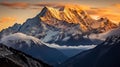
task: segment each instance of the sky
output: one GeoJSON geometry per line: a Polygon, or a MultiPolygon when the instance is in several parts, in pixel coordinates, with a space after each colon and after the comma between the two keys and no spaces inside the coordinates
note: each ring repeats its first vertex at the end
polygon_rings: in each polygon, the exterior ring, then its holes
{"type": "Polygon", "coordinates": [[[55,8],[58,7],[56,8],[62,7],[66,5],[77,5],[81,6],[82,9],[86,11],[87,11],[88,14],[94,18],[102,17],[106,17],[113,21],[117,23],[118,22],[120,22],[120,0],[0,0],[0,30],[1,30],[13,25],[15,23],[19,23],[21,24],[25,22],[27,20],[25,19],[31,18],[35,16],[39,13],[40,13],[40,12],[44,6],[55,7],[55,8]]]}

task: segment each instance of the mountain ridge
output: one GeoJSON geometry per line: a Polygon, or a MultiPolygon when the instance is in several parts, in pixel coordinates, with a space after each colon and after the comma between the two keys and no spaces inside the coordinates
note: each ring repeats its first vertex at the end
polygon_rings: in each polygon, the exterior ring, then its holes
{"type": "Polygon", "coordinates": [[[101,18],[97,20],[92,19],[87,13],[87,12],[84,11],[84,10],[75,8],[65,7],[61,10],[55,9],[51,7],[46,7],[45,6],[41,12],[44,11],[45,8],[47,8],[45,9],[49,11],[47,11],[46,11],[45,15],[41,17],[40,16],[41,21],[45,22],[46,23],[51,25],[55,24],[55,26],[58,22],[58,24],[62,22],[66,22],[75,24],[79,24],[81,28],[82,30],[83,28],[83,31],[91,30],[92,27],[93,29],[95,28],[90,26],[90,25],[94,26],[94,23],[100,22],[102,23],[98,26],[101,27],[105,26],[105,22],[108,22],[112,25],[109,27],[114,27],[118,25],[116,25],[109,20],[110,19],[105,18],[101,18]]]}
{"type": "Polygon", "coordinates": [[[9,47],[11,47],[17,50],[19,50],[27,54],[32,56],[33,57],[37,59],[39,59],[45,62],[50,65],[52,65],[52,66],[62,62],[68,58],[68,57],[58,50],[54,48],[49,47],[44,43],[40,40],[39,39],[32,36],[30,36],[20,33],[14,33],[16,34],[12,34],[2,38],[0,42],[4,44],[9,47]]]}
{"type": "Polygon", "coordinates": [[[10,67],[8,66],[17,67],[39,67],[37,66],[42,67],[51,67],[51,66],[47,64],[40,60],[38,60],[20,51],[14,49],[10,47],[8,47],[0,43],[0,58],[1,62],[0,60],[0,66],[3,67],[10,67]]]}
{"type": "MultiPolygon", "coordinates": [[[[19,32],[32,36],[36,37],[40,39],[45,42],[50,43],[54,43],[62,45],[71,45],[74,43],[70,44],[66,44],[71,41],[72,42],[76,42],[78,43],[74,45],[80,45],[80,44],[84,45],[85,44],[89,44],[87,43],[86,43],[82,40],[88,41],[89,43],[90,44],[93,44],[93,42],[91,42],[91,39],[89,39],[89,35],[93,33],[97,34],[102,33],[103,33],[110,30],[118,27],[117,25],[113,23],[109,20],[109,21],[105,19],[97,20],[92,19],[87,13],[87,12],[83,10],[78,8],[74,9],[76,7],[64,7],[61,9],[57,9],[50,7],[44,7],[40,13],[33,18],[27,20],[23,24],[19,26],[18,25],[19,29],[15,30],[11,28],[8,28],[3,31],[0,32],[0,39],[4,36],[18,32],[19,32]],[[84,38],[84,36],[88,36],[87,38],[84,38]],[[80,43],[77,42],[82,42],[80,43]],[[44,17],[44,21],[43,19],[44,17]]],[[[14,25],[13,28],[15,28],[14,25]]]]}
{"type": "Polygon", "coordinates": [[[118,67],[120,66],[119,62],[120,60],[119,56],[120,56],[119,52],[120,48],[120,35],[114,35],[112,36],[107,38],[105,41],[94,48],[86,51],[84,51],[73,57],[64,62],[60,65],[57,66],[60,67],[79,67],[77,66],[86,67],[118,67]]]}

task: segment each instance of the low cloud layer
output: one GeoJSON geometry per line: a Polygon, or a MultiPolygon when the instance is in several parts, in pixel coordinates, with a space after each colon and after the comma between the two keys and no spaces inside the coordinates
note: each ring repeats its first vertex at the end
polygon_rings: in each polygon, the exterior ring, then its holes
{"type": "Polygon", "coordinates": [[[55,44],[46,44],[47,46],[53,48],[57,49],[66,55],[66,56],[71,57],[76,55],[83,51],[94,48],[95,47],[97,46],[95,45],[86,45],[72,46],[64,46],[66,45],[62,46],[55,44]]]}
{"type": "Polygon", "coordinates": [[[5,36],[1,39],[0,43],[3,43],[9,46],[13,44],[14,43],[16,43],[20,41],[24,41],[30,45],[31,40],[35,42],[33,43],[37,43],[42,44],[40,43],[47,45],[48,47],[60,49],[83,49],[84,50],[93,48],[97,45],[87,45],[73,46],[62,46],[55,44],[51,44],[45,43],[41,41],[37,38],[30,36],[20,33],[14,33],[16,34],[11,34],[7,36],[5,36]]]}
{"type": "Polygon", "coordinates": [[[90,49],[95,47],[97,45],[86,45],[74,46],[65,46],[67,45],[62,46],[55,44],[45,44],[48,46],[53,48],[62,49],[90,49]]]}
{"type": "MultiPolygon", "coordinates": [[[[8,36],[3,36],[3,38],[1,38],[0,43],[2,43],[8,46],[12,46],[18,44],[16,43],[24,42],[28,44],[28,46],[31,46],[31,43],[32,41],[37,44],[41,44],[41,41],[39,39],[32,36],[29,36],[25,34],[21,33],[13,33],[15,34],[6,35],[8,36]]],[[[21,45],[22,45],[22,44],[21,43],[21,45]]],[[[20,46],[20,45],[19,44],[19,46],[20,46]]]]}

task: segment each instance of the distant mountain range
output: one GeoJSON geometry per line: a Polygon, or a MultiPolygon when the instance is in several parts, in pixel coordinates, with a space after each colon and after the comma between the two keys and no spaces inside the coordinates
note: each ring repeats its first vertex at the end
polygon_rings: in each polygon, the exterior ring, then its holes
{"type": "Polygon", "coordinates": [[[47,64],[42,61],[41,62],[39,58],[39,60],[35,59],[32,57],[20,51],[16,50],[12,48],[10,48],[2,44],[0,44],[0,66],[3,67],[53,67],[47,64]]]}
{"type": "Polygon", "coordinates": [[[82,67],[120,67],[120,51],[119,53],[120,49],[120,35],[116,35],[112,36],[106,39],[106,41],[105,41],[97,46],[97,47],[94,48],[86,51],[84,51],[81,53],[73,57],[62,63],[63,64],[56,66],[59,67],[79,67],[77,66],[82,67]]]}
{"type": "Polygon", "coordinates": [[[0,42],[8,46],[21,51],[29,55],[33,56],[33,57],[41,60],[51,65],[55,65],[62,62],[68,58],[67,56],[66,56],[61,52],[54,48],[52,48],[48,47],[48,46],[38,39],[34,37],[30,36],[20,33],[14,33],[16,34],[12,34],[2,38],[0,42]]]}
{"type": "Polygon", "coordinates": [[[0,38],[1,38],[7,35],[14,33],[19,32],[36,37],[40,39],[45,42],[50,43],[55,43],[61,45],[72,45],[70,46],[76,45],[80,45],[93,44],[93,43],[89,37],[90,34],[94,33],[96,34],[103,33],[110,30],[119,27],[107,18],[101,18],[97,20],[92,19],[87,13],[87,12],[79,8],[64,7],[64,8],[57,9],[50,7],[44,7],[40,13],[36,16],[33,18],[29,19],[21,25],[16,23],[16,24],[11,27],[8,28],[1,31],[0,34],[0,38]],[[86,36],[88,37],[83,37],[86,36]]]}

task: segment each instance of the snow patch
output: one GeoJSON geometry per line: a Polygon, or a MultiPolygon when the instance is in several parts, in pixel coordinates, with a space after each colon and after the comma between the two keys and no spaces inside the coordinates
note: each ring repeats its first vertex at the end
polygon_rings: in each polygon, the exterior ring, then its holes
{"type": "Polygon", "coordinates": [[[58,34],[58,30],[57,32],[54,32],[50,30],[45,33],[47,34],[42,40],[42,41],[47,42],[51,41],[53,39],[53,35],[54,36],[58,34]]]}

